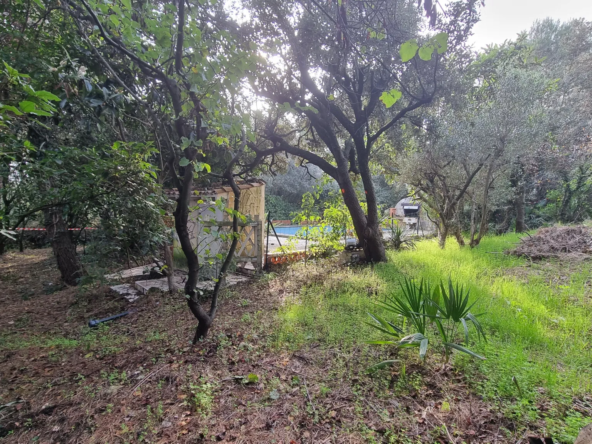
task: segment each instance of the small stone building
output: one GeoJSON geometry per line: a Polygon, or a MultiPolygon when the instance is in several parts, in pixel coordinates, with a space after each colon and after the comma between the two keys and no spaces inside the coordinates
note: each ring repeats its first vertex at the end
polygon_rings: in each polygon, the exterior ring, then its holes
{"type": "MultiPolygon", "coordinates": [[[[226,253],[230,245],[230,239],[223,239],[224,235],[229,234],[232,230],[232,216],[225,210],[234,208],[234,194],[230,186],[224,186],[220,184],[211,187],[195,188],[191,198],[190,205],[191,212],[188,224],[188,228],[193,246],[198,254],[200,264],[205,266],[199,274],[204,277],[214,277],[221,263],[220,256],[226,253]]],[[[261,180],[236,182],[241,192],[239,208],[240,213],[248,218],[245,223],[241,221],[239,229],[240,234],[239,243],[235,252],[236,264],[243,266],[250,262],[257,271],[262,267],[264,246],[263,227],[265,219],[265,182],[261,180]]],[[[173,249],[176,264],[184,257],[178,239],[175,234],[173,249]]],[[[175,199],[179,196],[177,189],[167,191],[168,198],[175,199]]]]}

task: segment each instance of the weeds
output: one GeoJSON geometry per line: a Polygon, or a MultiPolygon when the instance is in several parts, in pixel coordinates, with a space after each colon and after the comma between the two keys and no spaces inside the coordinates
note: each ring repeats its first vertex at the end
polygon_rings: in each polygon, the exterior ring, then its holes
{"type": "MultiPolygon", "coordinates": [[[[417,241],[415,249],[389,254],[389,263],[375,265],[373,269],[344,269],[327,271],[321,279],[314,279],[296,295],[285,299],[285,305],[279,313],[279,327],[274,337],[276,347],[298,348],[307,343],[321,343],[327,346],[360,347],[366,340],[384,340],[383,333],[365,323],[370,312],[390,321],[391,312],[375,304],[388,295],[403,296],[399,284],[405,277],[434,282],[451,280],[464,283],[463,302],[468,295],[467,307],[477,300],[487,316],[479,320],[488,339],[471,345],[472,352],[488,357],[483,362],[463,353],[454,354],[450,359],[456,369],[463,372],[472,389],[514,421],[546,421],[547,427],[559,434],[564,442],[574,441],[579,429],[585,422],[573,409],[573,398],[592,392],[592,351],[591,347],[592,301],[589,296],[592,271],[589,263],[565,264],[556,262],[532,263],[525,259],[496,253],[512,248],[519,236],[513,235],[485,237],[477,249],[463,249],[451,243],[443,252],[434,240],[417,241]],[[547,413],[540,412],[538,406],[542,400],[550,407],[547,413]],[[519,382],[520,392],[513,381],[513,377],[519,382]],[[369,286],[375,290],[370,295],[369,286]]],[[[453,336],[467,344],[462,321],[453,336]]],[[[448,311],[445,302],[439,302],[442,311],[448,311]]],[[[433,333],[433,325],[427,321],[429,332],[433,333]]],[[[301,272],[297,263],[293,268],[295,273],[301,272]]],[[[404,329],[411,328],[411,323],[407,322],[404,329]]],[[[393,324],[400,328],[401,324],[396,320],[393,324]]]]}
{"type": "Polygon", "coordinates": [[[209,382],[202,376],[197,383],[190,383],[189,388],[191,404],[195,411],[200,414],[202,418],[206,418],[210,416],[213,405],[215,384],[209,382]]]}

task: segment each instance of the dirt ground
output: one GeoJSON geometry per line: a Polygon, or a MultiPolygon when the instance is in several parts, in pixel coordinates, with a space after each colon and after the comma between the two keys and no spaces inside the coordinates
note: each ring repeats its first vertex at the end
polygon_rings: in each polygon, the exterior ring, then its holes
{"type": "Polygon", "coordinates": [[[518,437],[515,425],[468,391],[464,376],[451,369],[409,362],[404,376],[399,369],[367,375],[368,363],[379,362],[371,349],[328,348],[319,344],[310,344],[304,349],[290,349],[289,344],[278,344],[274,337],[275,313],[285,297],[296,292],[309,279],[323,279],[321,275],[295,276],[288,270],[271,278],[262,278],[240,288],[226,290],[219,315],[209,337],[197,346],[188,345],[196,325],[181,295],[150,293],[131,304],[109,292],[108,287],[62,288],[50,250],[29,250],[22,253],[7,253],[0,261],[0,441],[11,443],[130,443],[134,442],[179,443],[214,442],[303,444],[307,443],[426,442],[484,443],[529,442],[523,429],[518,437]],[[93,331],[86,326],[89,320],[130,309],[136,312],[93,331]]]}

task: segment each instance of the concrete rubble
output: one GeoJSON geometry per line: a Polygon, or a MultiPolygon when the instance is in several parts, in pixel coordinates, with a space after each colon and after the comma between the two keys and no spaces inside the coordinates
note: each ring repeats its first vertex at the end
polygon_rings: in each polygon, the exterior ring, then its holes
{"type": "MultiPolygon", "coordinates": [[[[147,279],[150,275],[150,270],[154,268],[157,264],[152,264],[144,266],[137,267],[104,276],[109,281],[128,279],[133,279],[134,282],[115,285],[110,287],[114,292],[120,295],[130,302],[134,302],[141,296],[148,293],[149,290],[155,288],[162,291],[169,291],[168,282],[166,277],[155,279],[147,279]]],[[[247,276],[232,273],[227,275],[225,287],[233,286],[251,279],[247,276]]],[[[175,270],[175,274],[173,280],[176,288],[182,290],[187,279],[187,274],[179,270],[175,270]]],[[[196,287],[199,290],[213,290],[215,285],[215,281],[209,280],[207,281],[199,281],[196,287]]]]}

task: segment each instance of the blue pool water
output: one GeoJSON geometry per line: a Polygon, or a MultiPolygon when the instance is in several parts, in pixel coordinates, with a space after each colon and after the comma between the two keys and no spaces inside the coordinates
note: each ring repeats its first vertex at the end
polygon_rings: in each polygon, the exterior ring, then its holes
{"type": "MultiPolygon", "coordinates": [[[[288,235],[293,236],[302,228],[304,227],[301,226],[282,226],[278,227],[275,227],[277,234],[288,235]]],[[[330,227],[326,227],[329,229],[330,231],[330,227]]],[[[272,235],[273,231],[271,231],[272,235]]],[[[309,227],[312,228],[314,227],[309,227]]]]}
{"type": "MultiPolygon", "coordinates": [[[[278,235],[282,235],[295,236],[300,229],[305,228],[302,226],[281,226],[279,227],[275,227],[275,229],[278,235]]],[[[326,227],[328,231],[331,231],[331,227],[326,227]]],[[[270,234],[273,235],[273,231],[271,229],[270,234]]],[[[388,231],[388,229],[383,229],[384,231],[388,231]]],[[[311,227],[309,228],[313,228],[315,227],[311,227]]]]}

